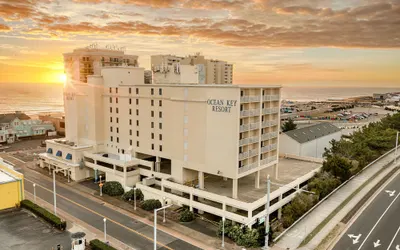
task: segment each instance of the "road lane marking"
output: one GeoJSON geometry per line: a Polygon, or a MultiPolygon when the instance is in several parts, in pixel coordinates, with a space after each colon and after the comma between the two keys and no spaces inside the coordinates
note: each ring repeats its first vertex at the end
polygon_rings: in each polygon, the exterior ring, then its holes
{"type": "Polygon", "coordinates": [[[26,162],[17,158],[13,156],[8,153],[5,153],[7,156],[12,158],[20,162],[25,163],[26,163],[26,162]]]}
{"type": "Polygon", "coordinates": [[[399,196],[400,194],[400,192],[393,200],[380,217],[373,227],[364,240],[358,249],[359,250],[360,250],[365,243],[368,238],[373,231],[376,227],[380,221],[384,216],[390,208],[394,203],[399,196]]]}
{"type": "Polygon", "coordinates": [[[373,242],[374,248],[375,248],[381,245],[380,242],[379,238],[376,242],[373,242]]]}
{"type": "Polygon", "coordinates": [[[396,191],[396,190],[391,191],[389,190],[385,190],[386,193],[388,193],[390,197],[394,196],[396,191]]]}
{"type": "MultiPolygon", "coordinates": [[[[122,224],[109,218],[109,217],[103,215],[97,212],[78,203],[62,195],[58,194],[56,195],[76,205],[93,213],[101,217],[105,218],[109,221],[113,222],[113,223],[130,231],[136,234],[145,238],[154,243],[154,239],[147,236],[141,233],[122,224]]],[[[35,184],[39,187],[51,193],[53,193],[53,191],[39,184],[35,184]]],[[[159,245],[167,249],[172,250],[174,250],[173,249],[157,241],[157,245],[159,245]]],[[[23,178],[26,180],[32,183],[36,183],[26,178],[23,178]]]]}
{"type": "MultiPolygon", "coordinates": [[[[394,241],[397,236],[397,234],[398,234],[400,230],[400,225],[396,232],[393,238],[390,243],[388,248],[386,249],[389,250],[394,241]]],[[[400,250],[400,246],[398,244],[396,247],[396,250],[400,250]]]]}
{"type": "Polygon", "coordinates": [[[359,238],[363,235],[362,234],[358,234],[360,235],[356,236],[352,234],[348,234],[348,236],[352,239],[353,243],[353,244],[357,244],[359,242],[359,238]]]}

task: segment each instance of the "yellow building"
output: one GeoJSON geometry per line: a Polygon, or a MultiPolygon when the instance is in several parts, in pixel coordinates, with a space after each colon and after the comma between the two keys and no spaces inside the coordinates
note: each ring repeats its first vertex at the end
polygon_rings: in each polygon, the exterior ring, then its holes
{"type": "Polygon", "coordinates": [[[23,174],[20,173],[14,170],[12,166],[4,161],[1,157],[0,160],[0,210],[14,207],[20,203],[20,201],[24,199],[24,191],[23,174]]]}

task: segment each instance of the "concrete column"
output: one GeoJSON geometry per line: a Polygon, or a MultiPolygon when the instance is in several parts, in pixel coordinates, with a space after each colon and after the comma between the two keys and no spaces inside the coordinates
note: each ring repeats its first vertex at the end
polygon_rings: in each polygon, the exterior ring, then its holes
{"type": "Polygon", "coordinates": [[[273,167],[274,175],[274,177],[277,181],[279,178],[278,179],[279,175],[278,177],[278,171],[279,169],[278,164],[275,164],[273,167]]]}
{"type": "Polygon", "coordinates": [[[258,172],[255,172],[255,188],[258,189],[260,188],[260,171],[256,171],[258,172]]]}
{"type": "Polygon", "coordinates": [[[161,158],[157,156],[156,157],[156,172],[160,172],[161,168],[160,166],[161,160],[161,158]]]}
{"type": "Polygon", "coordinates": [[[190,196],[189,207],[191,212],[193,212],[193,208],[192,204],[193,198],[193,194],[191,190],[190,192],[190,196]]]}
{"type": "Polygon", "coordinates": [[[232,179],[232,198],[237,199],[238,197],[238,179],[232,179]]]}
{"type": "Polygon", "coordinates": [[[123,174],[124,178],[124,190],[127,185],[127,176],[126,167],[123,167],[123,172],[124,170],[123,174]]]}
{"type": "Polygon", "coordinates": [[[200,172],[199,170],[198,175],[199,190],[200,189],[202,189],[203,191],[204,187],[204,172],[200,172]]]}

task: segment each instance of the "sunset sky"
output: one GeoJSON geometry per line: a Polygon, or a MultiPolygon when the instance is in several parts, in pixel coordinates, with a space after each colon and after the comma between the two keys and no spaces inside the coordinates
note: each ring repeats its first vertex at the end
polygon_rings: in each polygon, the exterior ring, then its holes
{"type": "Polygon", "coordinates": [[[400,0],[131,0],[0,0],[0,82],[60,82],[63,74],[62,53],[97,42],[101,48],[110,43],[127,47],[127,53],[138,55],[140,66],[150,68],[150,54],[168,54],[185,55],[200,52],[208,58],[225,60],[234,64],[234,83],[275,83],[326,86],[361,86],[400,87],[400,0]]]}

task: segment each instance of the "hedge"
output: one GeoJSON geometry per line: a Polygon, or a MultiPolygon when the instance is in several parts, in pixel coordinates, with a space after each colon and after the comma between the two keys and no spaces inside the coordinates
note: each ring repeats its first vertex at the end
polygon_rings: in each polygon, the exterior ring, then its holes
{"type": "Polygon", "coordinates": [[[90,246],[92,250],[117,250],[117,249],[97,239],[93,239],[95,240],[90,241],[90,246]]]}
{"type": "Polygon", "coordinates": [[[35,214],[44,219],[55,227],[61,230],[65,230],[66,228],[66,221],[61,220],[58,216],[55,215],[43,208],[34,203],[29,200],[25,200],[21,201],[21,207],[25,208],[31,211],[35,214]]]}
{"type": "Polygon", "coordinates": [[[122,186],[119,182],[115,181],[107,181],[109,182],[105,182],[102,188],[102,192],[110,196],[119,196],[124,194],[124,190],[122,186]]]}
{"type": "Polygon", "coordinates": [[[195,217],[194,213],[187,209],[184,209],[180,214],[179,220],[182,222],[189,222],[194,220],[195,218],[195,217]]]}
{"type": "MultiPolygon", "coordinates": [[[[121,198],[126,201],[131,201],[129,200],[133,201],[134,199],[134,189],[131,189],[131,190],[122,195],[122,197],[121,198]]],[[[140,189],[136,189],[136,200],[139,201],[143,200],[144,198],[144,196],[141,190],[140,189]]]]}
{"type": "Polygon", "coordinates": [[[148,199],[150,200],[146,200],[141,204],[141,208],[147,211],[149,211],[163,207],[162,206],[162,205],[160,201],[155,199],[148,199]]]}

